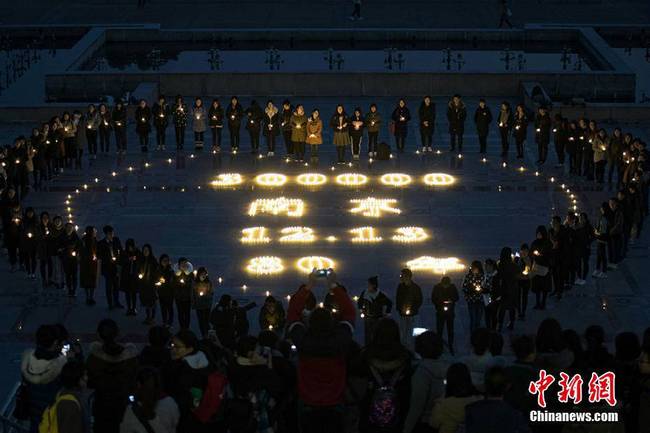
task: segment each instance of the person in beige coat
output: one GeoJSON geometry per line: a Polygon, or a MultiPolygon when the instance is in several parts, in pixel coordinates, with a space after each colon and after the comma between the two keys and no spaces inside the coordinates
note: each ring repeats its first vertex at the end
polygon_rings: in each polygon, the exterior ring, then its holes
{"type": "Polygon", "coordinates": [[[312,161],[318,158],[318,153],[319,147],[322,143],[322,134],[323,124],[319,114],[319,109],[314,109],[311,116],[307,122],[307,135],[306,142],[310,147],[312,161]]]}
{"type": "Polygon", "coordinates": [[[446,381],[446,390],[445,397],[435,402],[431,418],[430,425],[440,433],[456,433],[461,425],[465,423],[465,407],[469,404],[482,399],[483,398],[474,387],[468,367],[462,363],[455,363],[450,366],[447,372],[446,381]]]}
{"type": "Polygon", "coordinates": [[[307,135],[306,126],[307,128],[307,117],[305,114],[303,105],[297,105],[295,113],[290,117],[291,131],[291,140],[293,143],[294,152],[296,161],[301,162],[304,160],[305,146],[307,135]]]}

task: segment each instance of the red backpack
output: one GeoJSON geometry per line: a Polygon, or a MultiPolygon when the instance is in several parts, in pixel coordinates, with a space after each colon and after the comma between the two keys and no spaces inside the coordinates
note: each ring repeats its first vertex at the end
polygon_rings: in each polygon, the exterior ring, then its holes
{"type": "Polygon", "coordinates": [[[195,417],[201,422],[205,424],[213,420],[222,408],[228,382],[225,375],[218,371],[213,371],[208,376],[206,386],[203,392],[200,403],[193,411],[195,417]]]}

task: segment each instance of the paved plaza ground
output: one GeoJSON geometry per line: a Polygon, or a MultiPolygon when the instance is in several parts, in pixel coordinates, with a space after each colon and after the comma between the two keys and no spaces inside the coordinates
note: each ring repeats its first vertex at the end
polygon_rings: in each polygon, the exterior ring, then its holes
{"type": "MultiPolygon", "coordinates": [[[[364,151],[361,162],[353,167],[339,166],[331,172],[335,154],[327,133],[318,166],[287,164],[282,157],[258,159],[249,154],[248,135],[243,131],[241,152],[236,155],[184,152],[185,168],[179,168],[176,152],[152,153],[146,169],[133,132],[129,137],[129,154],[119,162],[114,155],[96,160],[85,173],[67,172],[49,184],[49,191],[31,193],[26,204],[62,213],[66,196],[73,193],[74,222],[80,226],[112,224],[123,242],[133,236],[138,244],[151,243],[156,254],[169,253],[172,257],[187,256],[195,266],[207,266],[216,287],[216,297],[229,292],[242,302],[262,302],[267,290],[284,300],[305,279],[292,265],[299,256],[322,255],[336,260],[339,278],[353,296],[360,293],[368,276],[379,275],[381,288],[392,298],[403,262],[421,255],[457,256],[465,265],[476,259],[497,258],[501,246],[517,247],[523,242],[532,242],[536,225],[549,223],[551,214],[565,213],[569,202],[559,186],[563,183],[577,193],[581,209],[593,216],[597,205],[614,192],[569,177],[555,166],[553,151],[546,169],[535,177],[536,150],[529,143],[523,163],[511,158],[503,168],[496,133],[490,134],[486,164],[480,160],[476,135],[469,126],[463,159],[449,153],[445,121],[437,125],[434,143],[442,154],[416,155],[416,131],[410,130],[406,153],[389,161],[369,163],[364,151]],[[280,189],[263,189],[248,182],[234,190],[212,190],[207,185],[218,173],[239,172],[249,181],[258,173],[271,172],[283,173],[291,177],[308,171],[326,174],[331,182],[315,191],[291,183],[280,189]],[[306,216],[297,219],[247,216],[248,206],[255,198],[283,196],[305,200],[306,216]],[[395,198],[402,214],[374,220],[350,214],[348,200],[369,196],[395,198]],[[288,269],[278,277],[255,278],[242,269],[249,258],[266,254],[282,257],[288,269]],[[277,229],[295,224],[314,228],[321,241],[295,248],[277,243],[277,229]],[[394,228],[411,225],[426,228],[432,238],[418,245],[397,245],[389,239],[394,228]],[[273,241],[267,246],[244,246],[239,241],[242,228],[261,225],[268,227],[273,241]],[[347,229],[372,224],[384,239],[380,244],[352,245],[347,229]],[[355,190],[333,185],[333,177],[348,170],[369,175],[369,185],[355,190]],[[376,177],[391,171],[411,174],[415,182],[404,190],[377,185],[376,177]],[[443,172],[457,177],[454,186],[432,189],[422,186],[420,176],[430,172],[443,172]],[[74,190],[88,183],[89,191],[76,196],[74,190]],[[334,234],[339,241],[331,244],[322,239],[334,234]],[[223,277],[223,284],[216,284],[217,277],[223,277]]],[[[558,317],[564,326],[580,331],[593,322],[604,326],[610,341],[618,330],[629,329],[640,332],[650,323],[648,289],[650,282],[643,268],[648,262],[648,232],[632,247],[628,260],[606,280],[589,280],[586,286],[573,288],[560,303],[552,299],[544,313],[530,309],[525,322],[516,322],[514,334],[533,331],[544,317],[558,317]]],[[[98,306],[86,307],[80,299],[71,304],[62,292],[40,289],[40,285],[23,280],[23,274],[10,275],[5,258],[0,261],[1,290],[3,313],[0,317],[0,336],[6,344],[6,363],[17,370],[17,356],[41,322],[61,322],[85,341],[92,341],[95,324],[103,316],[117,319],[127,337],[142,342],[146,329],[139,318],[124,317],[124,311],[108,311],[101,286],[97,292],[98,306]]],[[[415,273],[415,280],[422,286],[426,302],[418,320],[421,327],[432,327],[435,321],[430,298],[431,287],[441,277],[424,271],[415,273]]],[[[460,354],[468,351],[468,315],[463,300],[457,307],[457,340],[460,354]]],[[[318,106],[325,115],[334,110],[335,100],[302,100],[306,107],[318,106]]],[[[29,125],[3,124],[0,129],[3,139],[25,130],[29,125]]],[[[623,127],[646,137],[649,125],[623,127]]],[[[378,99],[381,112],[386,113],[392,101],[378,99]]],[[[258,308],[248,313],[252,325],[256,329],[258,308]]],[[[360,98],[349,103],[366,107],[370,101],[360,98]]],[[[450,274],[459,287],[464,272],[450,274]]],[[[168,136],[168,149],[174,147],[171,129],[168,136]]],[[[476,101],[467,101],[471,111],[476,101]]],[[[438,107],[444,107],[444,101],[437,100],[438,107]]],[[[381,138],[387,140],[386,130],[381,138]]]]}

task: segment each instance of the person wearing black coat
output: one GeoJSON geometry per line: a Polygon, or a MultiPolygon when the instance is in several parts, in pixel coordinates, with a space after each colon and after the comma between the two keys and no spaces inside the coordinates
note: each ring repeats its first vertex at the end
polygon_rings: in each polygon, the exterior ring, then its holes
{"type": "Polygon", "coordinates": [[[236,321],[235,312],[232,306],[232,299],[230,295],[224,294],[212,310],[210,316],[210,322],[221,344],[225,347],[231,349],[235,349],[236,338],[235,319],[236,321]]]}
{"type": "Polygon", "coordinates": [[[550,141],[551,125],[551,120],[547,108],[544,106],[539,106],[537,114],[535,118],[535,137],[538,147],[538,159],[537,163],[540,165],[545,162],[548,154],[548,146],[550,141]]]}
{"type": "Polygon", "coordinates": [[[361,144],[363,136],[364,122],[364,117],[361,112],[361,110],[358,106],[354,111],[353,115],[349,119],[349,133],[351,141],[352,157],[354,160],[358,160],[360,157],[361,148],[361,144]]]}
{"type": "Polygon", "coordinates": [[[507,329],[513,330],[515,319],[515,312],[518,302],[518,288],[520,271],[518,267],[512,260],[512,250],[507,247],[502,249],[497,267],[498,268],[499,282],[498,286],[493,288],[493,297],[498,298],[499,302],[498,321],[498,328],[500,332],[503,328],[503,326],[506,310],[509,314],[509,323],[507,329]]]}
{"type": "Polygon", "coordinates": [[[553,216],[551,226],[549,233],[549,237],[552,244],[551,256],[552,272],[553,290],[551,295],[555,295],[560,299],[565,288],[568,282],[569,269],[571,265],[571,247],[573,230],[563,226],[560,216],[553,216]]]}
{"type": "Polygon", "coordinates": [[[27,207],[22,220],[21,228],[19,248],[28,278],[35,279],[37,250],[38,245],[38,241],[37,237],[38,233],[38,221],[34,209],[31,207],[27,207]]]}
{"type": "Polygon", "coordinates": [[[157,150],[161,151],[165,151],[166,135],[166,131],[169,121],[170,108],[166,102],[164,95],[160,95],[157,102],[154,105],[152,111],[154,125],[156,130],[157,150]]]}
{"type": "Polygon", "coordinates": [[[60,237],[59,244],[59,249],[61,257],[65,284],[67,291],[68,297],[76,297],[76,292],[78,281],[78,273],[79,259],[81,247],[81,242],[74,228],[74,225],[70,223],[66,223],[63,232],[60,237]]]}
{"type": "Polygon", "coordinates": [[[36,236],[38,240],[37,251],[37,258],[39,262],[41,280],[43,288],[46,288],[52,284],[53,272],[53,260],[50,248],[53,232],[52,234],[49,212],[42,212],[39,219],[39,223],[37,226],[37,234],[36,236]]]}
{"type": "Polygon", "coordinates": [[[273,296],[267,296],[263,305],[260,310],[259,321],[260,331],[268,330],[277,333],[282,333],[285,325],[285,312],[281,303],[276,300],[273,296]]]}
{"type": "Polygon", "coordinates": [[[185,257],[181,257],[173,268],[174,273],[173,284],[173,294],[177,309],[179,325],[182,330],[186,330],[190,329],[193,286],[194,275],[193,274],[194,269],[192,264],[185,257]]]}
{"type": "Polygon", "coordinates": [[[364,322],[364,341],[367,346],[372,340],[377,323],[383,318],[390,314],[394,303],[381,291],[378,288],[378,276],[373,276],[368,279],[368,286],[366,290],[362,291],[357,301],[357,307],[364,322]]]}
{"type": "MultiPolygon", "coordinates": [[[[116,114],[119,119],[120,114],[124,115],[122,126],[125,126],[126,114],[126,110],[122,110],[122,112],[115,112],[118,110],[117,105],[111,114],[105,104],[100,104],[98,109],[99,123],[98,128],[100,147],[100,151],[105,155],[109,152],[110,144],[110,131],[112,127],[116,127],[116,114]]],[[[118,143],[117,149],[120,149],[118,140],[117,139],[117,128],[116,130],[116,143],[118,143]]],[[[96,153],[91,156],[95,159],[96,153]]]]}
{"type": "Polygon", "coordinates": [[[122,254],[122,247],[120,239],[114,233],[114,228],[108,225],[103,228],[103,232],[105,236],[102,240],[98,242],[98,254],[100,261],[101,274],[104,278],[107,303],[110,311],[114,308],[124,308],[120,302],[119,297],[119,283],[118,266],[121,262],[122,254]]]}
{"type": "Polygon", "coordinates": [[[447,119],[449,124],[450,142],[450,151],[455,151],[457,143],[459,153],[462,153],[464,125],[467,115],[466,107],[459,94],[457,94],[452,97],[448,104],[447,113],[447,119]]]}
{"type": "Polygon", "coordinates": [[[138,106],[135,111],[136,131],[138,135],[142,152],[144,153],[148,152],[148,146],[149,134],[151,130],[151,109],[147,106],[147,102],[143,99],[141,99],[138,106]]]}
{"type": "Polygon", "coordinates": [[[432,151],[432,138],[434,133],[436,112],[435,104],[431,101],[431,97],[427,95],[424,98],[418,110],[419,120],[419,124],[422,146],[422,152],[432,151]]]}
{"type": "Polygon", "coordinates": [[[226,114],[230,136],[231,151],[235,152],[239,149],[240,141],[240,131],[241,123],[244,113],[242,106],[240,105],[236,96],[232,96],[230,105],[226,108],[226,114]]]}
{"type": "Polygon", "coordinates": [[[560,113],[555,113],[554,120],[552,132],[553,132],[555,149],[558,160],[558,167],[563,166],[565,158],[565,150],[567,146],[568,134],[568,121],[562,117],[560,113]]]}
{"type": "Polygon", "coordinates": [[[546,300],[551,284],[551,273],[550,273],[552,245],[549,239],[547,230],[545,226],[538,226],[536,232],[536,239],[531,243],[530,248],[532,252],[533,266],[532,270],[533,274],[532,285],[532,289],[536,296],[536,303],[533,309],[539,309],[544,310],[546,306],[546,300]]]}
{"type": "Polygon", "coordinates": [[[456,287],[448,276],[443,276],[439,284],[434,285],[431,299],[436,311],[436,326],[437,334],[441,336],[446,325],[447,328],[448,345],[450,353],[454,354],[454,328],[455,306],[459,299],[458,291],[456,287]]]}
{"type": "MultiPolygon", "coordinates": [[[[117,151],[123,155],[126,153],[127,143],[127,112],[126,108],[121,100],[118,100],[115,107],[112,112],[111,116],[112,124],[114,131],[116,142],[117,151]]],[[[100,122],[100,139],[101,137],[101,127],[104,122],[100,122]]],[[[107,150],[108,152],[108,143],[107,145],[107,150]]]]}
{"type": "Polygon", "coordinates": [[[487,137],[489,133],[489,128],[492,121],[492,114],[490,108],[486,105],[486,101],[481,98],[479,101],[479,105],[476,110],[474,116],[474,120],[476,127],[480,145],[480,153],[485,155],[486,151],[487,141],[487,137]]]}
{"type": "Polygon", "coordinates": [[[516,108],[513,121],[513,133],[515,140],[517,152],[517,158],[520,159],[524,158],[524,144],[527,136],[528,118],[523,105],[519,104],[516,108]]]}
{"type": "Polygon", "coordinates": [[[292,159],[294,154],[293,143],[291,138],[292,134],[291,118],[294,112],[294,109],[289,100],[284,100],[282,110],[280,114],[280,126],[282,131],[283,139],[285,144],[286,156],[292,159]]]}
{"type": "Polygon", "coordinates": [[[405,146],[406,138],[408,130],[408,123],[411,118],[410,111],[406,106],[405,99],[400,99],[397,106],[394,110],[391,117],[393,124],[394,134],[396,141],[396,145],[399,152],[403,153],[405,146]]]}
{"type": "Polygon", "coordinates": [[[126,240],[124,249],[121,255],[121,270],[120,285],[125,294],[127,306],[126,316],[135,316],[137,313],[136,307],[137,303],[138,283],[138,263],[140,259],[140,251],[136,248],[135,241],[130,238],[126,240]]]}
{"type": "Polygon", "coordinates": [[[86,299],[86,304],[91,306],[97,304],[94,298],[94,294],[97,284],[98,270],[98,258],[96,234],[96,229],[92,226],[87,226],[84,233],[81,243],[81,247],[79,255],[79,276],[80,286],[85,289],[86,299]]]}
{"type": "Polygon", "coordinates": [[[218,99],[214,99],[208,111],[208,125],[211,131],[212,135],[212,150],[216,152],[220,152],[221,148],[223,125],[224,112],[222,108],[218,99]]]}
{"type": "Polygon", "coordinates": [[[251,152],[254,154],[258,153],[259,149],[260,135],[262,124],[263,117],[264,115],[262,110],[256,101],[252,99],[251,105],[246,111],[247,118],[246,127],[247,131],[249,132],[251,144],[251,152]]]}
{"type": "Polygon", "coordinates": [[[177,150],[182,150],[184,146],[185,134],[189,112],[187,105],[185,104],[181,95],[177,95],[175,99],[175,103],[172,109],[172,117],[174,125],[177,150]]]}
{"type": "Polygon", "coordinates": [[[138,261],[138,281],[140,296],[140,304],[144,307],[146,316],[143,324],[150,325],[154,324],[157,296],[156,290],[158,279],[159,270],[158,269],[159,265],[153,253],[151,245],[145,244],[142,248],[142,252],[138,261]]]}
{"type": "Polygon", "coordinates": [[[173,325],[174,317],[174,271],[171,265],[170,259],[167,254],[162,254],[159,259],[158,280],[155,284],[157,290],[160,306],[163,326],[168,328],[173,325]]]}

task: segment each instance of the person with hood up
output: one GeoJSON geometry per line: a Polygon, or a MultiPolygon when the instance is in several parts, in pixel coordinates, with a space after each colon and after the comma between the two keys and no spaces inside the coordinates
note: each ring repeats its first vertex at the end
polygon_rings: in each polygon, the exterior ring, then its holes
{"type": "Polygon", "coordinates": [[[21,363],[22,386],[21,393],[24,392],[28,400],[27,405],[30,424],[30,432],[36,433],[45,408],[54,402],[61,385],[60,374],[68,359],[61,351],[63,342],[59,338],[59,333],[54,325],[41,325],[36,331],[36,348],[25,351],[22,356],[21,363]]]}
{"type": "Polygon", "coordinates": [[[458,152],[462,154],[464,126],[467,115],[466,107],[459,94],[455,94],[449,102],[447,110],[447,117],[449,125],[450,141],[450,151],[454,152],[458,144],[458,152]]]}
{"type": "Polygon", "coordinates": [[[367,290],[362,291],[357,301],[357,306],[364,323],[364,340],[366,345],[370,343],[372,339],[376,325],[383,318],[390,314],[392,309],[393,303],[378,287],[378,276],[368,278],[367,290]]]}
{"type": "Polygon", "coordinates": [[[176,303],[179,325],[182,330],[186,330],[190,328],[192,299],[193,282],[194,276],[193,274],[194,270],[193,266],[186,257],[181,257],[173,268],[174,273],[173,284],[173,296],[176,303]]]}
{"type": "Polygon", "coordinates": [[[260,310],[259,319],[260,331],[268,330],[277,333],[281,333],[285,325],[285,312],[281,303],[276,300],[273,296],[267,296],[263,305],[260,310]]]}
{"type": "Polygon", "coordinates": [[[117,323],[110,319],[104,319],[98,324],[97,333],[100,341],[91,343],[86,364],[88,375],[88,387],[94,390],[93,412],[95,433],[115,433],[119,432],[120,421],[129,402],[129,396],[133,393],[138,364],[136,347],[131,343],[121,344],[117,342],[119,335],[119,329],[117,323]]]}
{"type": "Polygon", "coordinates": [[[263,135],[265,136],[267,145],[267,156],[275,156],[275,148],[276,140],[280,133],[281,128],[280,125],[280,116],[277,107],[269,100],[264,110],[263,123],[263,135]]]}

